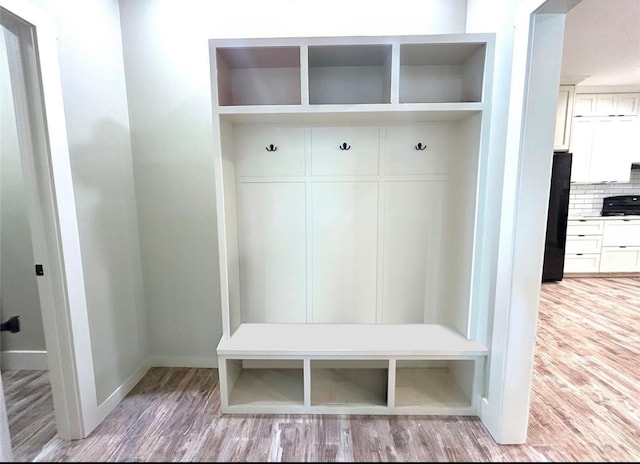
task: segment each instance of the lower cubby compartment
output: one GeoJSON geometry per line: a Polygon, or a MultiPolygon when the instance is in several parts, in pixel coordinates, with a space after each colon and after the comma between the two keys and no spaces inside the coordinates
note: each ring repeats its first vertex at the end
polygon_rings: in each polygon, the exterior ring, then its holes
{"type": "Polygon", "coordinates": [[[387,406],[388,396],[388,360],[311,360],[310,365],[311,403],[311,407],[338,407],[343,406],[354,407],[387,406]]]}
{"type": "Polygon", "coordinates": [[[243,360],[227,359],[226,364],[226,369],[229,406],[304,406],[304,385],[303,360],[243,360]]]}
{"type": "Polygon", "coordinates": [[[461,408],[473,408],[475,378],[478,367],[475,360],[398,361],[396,363],[395,398],[395,408],[401,408],[405,407],[416,409],[424,408],[431,409],[438,409],[455,411],[461,408]]]}

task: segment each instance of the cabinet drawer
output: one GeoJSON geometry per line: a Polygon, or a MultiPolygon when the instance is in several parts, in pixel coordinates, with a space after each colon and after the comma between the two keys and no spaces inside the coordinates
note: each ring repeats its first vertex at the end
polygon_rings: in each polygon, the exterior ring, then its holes
{"type": "Polygon", "coordinates": [[[385,174],[395,175],[418,174],[446,174],[451,171],[452,157],[455,153],[451,147],[451,141],[456,138],[452,124],[443,122],[422,125],[390,127],[386,129],[385,160],[385,174]]]}
{"type": "Polygon", "coordinates": [[[565,253],[569,254],[582,253],[600,253],[602,244],[602,237],[597,235],[586,235],[582,236],[568,236],[566,242],[565,253]]]}
{"type": "Polygon", "coordinates": [[[600,263],[600,254],[565,254],[564,273],[594,273],[599,271],[600,263]]]}
{"type": "Polygon", "coordinates": [[[569,220],[567,226],[567,236],[594,235],[601,235],[603,232],[604,220],[589,220],[585,219],[583,220],[569,220]]]}
{"type": "Polygon", "coordinates": [[[636,272],[640,271],[640,247],[602,247],[601,257],[600,270],[602,272],[636,272]]]}
{"type": "Polygon", "coordinates": [[[640,220],[610,220],[612,221],[605,221],[603,237],[603,246],[640,246],[640,220]]]}
{"type": "Polygon", "coordinates": [[[311,130],[311,155],[312,175],[317,176],[377,175],[379,162],[379,129],[368,127],[346,128],[338,127],[330,128],[315,128],[311,130]]]}
{"type": "Polygon", "coordinates": [[[258,125],[243,125],[234,128],[234,137],[238,176],[255,176],[259,177],[276,176],[305,176],[305,160],[304,147],[305,133],[303,128],[281,127],[258,125]]]}

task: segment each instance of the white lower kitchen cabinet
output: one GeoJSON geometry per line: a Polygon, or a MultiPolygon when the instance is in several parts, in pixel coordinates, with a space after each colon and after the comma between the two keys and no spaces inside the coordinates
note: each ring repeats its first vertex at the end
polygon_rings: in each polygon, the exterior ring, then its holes
{"type": "Polygon", "coordinates": [[[607,217],[605,218],[595,218],[573,219],[568,221],[565,254],[565,265],[564,270],[565,274],[578,273],[586,273],[590,274],[603,273],[619,273],[640,272],[640,219],[633,219],[629,217],[607,217]]]}
{"type": "Polygon", "coordinates": [[[612,246],[602,248],[599,272],[640,272],[640,247],[612,246]]]}
{"type": "Polygon", "coordinates": [[[603,237],[602,245],[607,247],[614,246],[640,246],[640,219],[619,218],[621,219],[609,220],[604,223],[603,237]]]}
{"type": "Polygon", "coordinates": [[[602,235],[604,228],[604,221],[595,219],[579,219],[575,220],[569,220],[567,224],[567,232],[565,248],[565,254],[564,273],[568,274],[575,273],[595,273],[599,272],[600,260],[600,255],[602,244],[602,235]]]}
{"type": "Polygon", "coordinates": [[[600,269],[600,254],[588,254],[574,253],[570,254],[568,252],[565,256],[564,272],[567,274],[574,273],[597,273],[600,269]]]}

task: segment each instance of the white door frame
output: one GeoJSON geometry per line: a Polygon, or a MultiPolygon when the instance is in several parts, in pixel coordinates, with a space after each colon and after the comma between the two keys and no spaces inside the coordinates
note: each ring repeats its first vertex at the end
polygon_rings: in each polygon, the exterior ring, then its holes
{"type": "Polygon", "coordinates": [[[503,444],[526,443],[542,270],[546,222],[553,151],[554,120],[559,89],[565,15],[582,0],[523,0],[516,4],[514,20],[514,32],[504,171],[504,178],[496,273],[494,313],[486,398],[482,401],[481,418],[497,442],[503,444]]]}
{"type": "Polygon", "coordinates": [[[37,277],[48,357],[49,371],[58,435],[64,439],[83,439],[99,422],[84,280],[63,102],[57,43],[57,30],[53,19],[28,0],[0,0],[1,7],[34,26],[37,44],[36,51],[40,74],[40,82],[34,90],[41,98],[41,105],[44,115],[43,128],[33,128],[48,151],[34,150],[33,156],[23,156],[23,163],[35,262],[43,264],[45,275],[37,277]]]}

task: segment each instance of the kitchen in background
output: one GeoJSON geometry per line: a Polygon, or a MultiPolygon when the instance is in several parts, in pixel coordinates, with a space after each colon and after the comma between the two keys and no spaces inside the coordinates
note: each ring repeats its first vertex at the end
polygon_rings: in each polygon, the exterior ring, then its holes
{"type": "Polygon", "coordinates": [[[566,15],[554,148],[554,168],[569,158],[558,153],[570,154],[572,168],[568,184],[565,169],[558,169],[550,185],[549,216],[547,222],[547,243],[543,276],[552,281],[574,276],[602,277],[612,275],[640,275],[640,211],[637,205],[640,195],[640,3],[636,0],[618,0],[611,2],[596,0],[582,0],[566,15]],[[601,215],[606,197],[606,214],[601,215]]]}
{"type": "Polygon", "coordinates": [[[628,91],[623,92],[607,91],[580,93],[575,86],[562,85],[560,89],[554,146],[557,156],[571,153],[570,184],[566,182],[566,173],[552,179],[542,282],[560,281],[567,276],[583,276],[600,277],[614,275],[640,275],[640,202],[636,201],[640,194],[640,92],[628,91]]]}
{"type": "Polygon", "coordinates": [[[567,276],[601,276],[640,274],[640,92],[618,92],[614,90],[584,93],[575,85],[564,85],[560,87],[554,146],[554,168],[550,190],[549,214],[547,220],[547,234],[542,282],[560,281],[567,276]],[[570,175],[565,169],[557,169],[561,158],[570,158],[570,175]]]}

